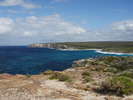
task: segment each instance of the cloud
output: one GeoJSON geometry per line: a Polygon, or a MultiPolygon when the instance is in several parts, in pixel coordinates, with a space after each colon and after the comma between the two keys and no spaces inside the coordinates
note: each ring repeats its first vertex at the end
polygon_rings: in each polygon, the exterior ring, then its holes
{"type": "Polygon", "coordinates": [[[9,18],[0,18],[0,34],[2,34],[12,31],[13,24],[13,20],[9,18]]]}
{"type": "MultiPolygon", "coordinates": [[[[69,40],[68,38],[72,36],[79,36],[86,32],[86,29],[83,28],[70,22],[63,20],[61,16],[57,14],[53,14],[55,15],[39,17],[33,16],[28,17],[24,18],[18,18],[14,20],[10,18],[0,18],[0,37],[6,38],[5,39],[5,41],[8,41],[8,38],[12,39],[12,41],[20,41],[22,39],[23,42],[26,42],[25,39],[31,39],[38,41],[43,40],[47,41],[52,40],[57,40],[57,42],[61,38],[65,40],[69,40]]],[[[31,40],[30,40],[30,42],[34,42],[31,40]]],[[[72,39],[74,39],[73,37],[72,39]]]]}
{"type": "Polygon", "coordinates": [[[113,24],[112,27],[114,30],[125,31],[133,31],[133,20],[127,20],[129,21],[124,21],[118,22],[113,24]]]}
{"type": "Polygon", "coordinates": [[[41,6],[31,3],[25,1],[27,0],[4,0],[0,2],[0,6],[19,6],[29,9],[35,8],[39,8],[41,6]]]}
{"type": "Polygon", "coordinates": [[[0,18],[0,45],[19,44],[27,44],[39,42],[53,42],[76,41],[132,41],[133,39],[133,20],[132,20],[117,22],[114,23],[107,28],[106,28],[99,30],[89,30],[78,25],[76,25],[71,22],[65,20],[58,14],[53,14],[55,15],[38,17],[36,16],[31,16],[24,18],[18,18],[14,19],[10,18],[0,18]]]}
{"type": "Polygon", "coordinates": [[[108,40],[123,41],[133,41],[133,37],[132,39],[133,35],[133,20],[125,20],[127,21],[114,22],[111,26],[111,27],[106,28],[108,29],[104,29],[101,31],[99,31],[102,36],[103,34],[103,38],[104,40],[108,40]]]}

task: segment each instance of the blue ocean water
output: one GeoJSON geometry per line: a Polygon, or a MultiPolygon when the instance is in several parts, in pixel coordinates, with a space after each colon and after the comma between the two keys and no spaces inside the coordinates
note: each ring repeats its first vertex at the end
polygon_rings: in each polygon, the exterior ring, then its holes
{"type": "Polygon", "coordinates": [[[93,58],[103,56],[130,56],[125,54],[125,55],[107,54],[97,53],[97,52],[93,50],[89,50],[73,51],[62,51],[53,49],[43,48],[31,48],[24,46],[1,46],[0,49],[0,73],[18,74],[38,74],[41,72],[43,72],[50,69],[51,70],[59,70],[57,71],[63,70],[68,68],[72,66],[73,61],[85,58],[93,58]]]}

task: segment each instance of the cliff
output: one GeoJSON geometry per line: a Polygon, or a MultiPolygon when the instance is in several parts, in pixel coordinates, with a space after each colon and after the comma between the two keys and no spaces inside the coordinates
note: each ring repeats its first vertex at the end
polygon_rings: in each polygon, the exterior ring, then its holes
{"type": "Polygon", "coordinates": [[[70,48],[66,45],[54,43],[41,43],[39,44],[33,44],[29,45],[29,47],[38,48],[45,48],[58,49],[66,49],[70,48]]]}

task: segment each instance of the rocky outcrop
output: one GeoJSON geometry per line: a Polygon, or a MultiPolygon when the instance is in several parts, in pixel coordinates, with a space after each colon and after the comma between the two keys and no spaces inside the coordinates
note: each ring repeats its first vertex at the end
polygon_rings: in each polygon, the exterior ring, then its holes
{"type": "Polygon", "coordinates": [[[63,73],[68,74],[74,76],[72,77],[76,77],[73,82],[69,83],[70,82],[63,82],[56,80],[50,80],[48,79],[49,75],[44,75],[44,74],[28,76],[22,75],[15,75],[1,74],[0,77],[0,100],[131,100],[133,99],[130,97],[127,98],[129,99],[125,99],[128,97],[126,97],[123,99],[120,97],[113,96],[101,95],[91,91],[91,89],[86,91],[86,89],[85,91],[86,85],[83,83],[82,82],[80,74],[85,69],[76,68],[78,69],[69,69],[61,73],[63,73]]]}
{"type": "Polygon", "coordinates": [[[66,45],[53,43],[41,43],[37,44],[32,44],[28,47],[39,48],[45,48],[58,49],[66,49],[70,48],[66,45]]]}

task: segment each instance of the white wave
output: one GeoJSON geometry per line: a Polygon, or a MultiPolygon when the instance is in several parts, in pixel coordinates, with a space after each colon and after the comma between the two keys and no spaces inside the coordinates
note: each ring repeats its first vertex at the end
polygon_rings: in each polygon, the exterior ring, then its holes
{"type": "Polygon", "coordinates": [[[98,53],[106,54],[110,54],[121,55],[133,55],[133,53],[122,53],[112,52],[108,52],[100,50],[94,50],[98,53]]]}

